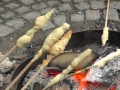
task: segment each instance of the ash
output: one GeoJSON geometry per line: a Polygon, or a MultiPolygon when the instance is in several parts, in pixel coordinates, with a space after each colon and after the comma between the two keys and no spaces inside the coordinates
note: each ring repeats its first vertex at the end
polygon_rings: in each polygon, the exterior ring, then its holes
{"type": "MultiPolygon", "coordinates": [[[[88,74],[86,79],[91,82],[98,82],[104,84],[115,84],[117,81],[119,77],[120,80],[120,56],[119,56],[115,58],[114,59],[107,62],[104,66],[100,68],[96,67],[91,68],[89,74],[88,74]]],[[[108,45],[98,50],[98,52],[97,53],[101,56],[95,61],[99,61],[99,60],[112,52],[115,52],[116,51],[116,47],[110,46],[108,46],[108,45]]]]}

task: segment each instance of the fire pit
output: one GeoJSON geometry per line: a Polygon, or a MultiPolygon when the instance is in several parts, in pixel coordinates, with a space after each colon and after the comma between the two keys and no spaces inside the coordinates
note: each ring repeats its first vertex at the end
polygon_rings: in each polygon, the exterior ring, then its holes
{"type": "MultiPolygon", "coordinates": [[[[67,46],[66,47],[65,51],[70,52],[81,52],[87,49],[87,48],[91,48],[94,52],[99,54],[99,56],[103,56],[103,57],[112,52],[116,50],[115,49],[120,47],[120,42],[119,37],[120,39],[120,34],[119,32],[111,31],[109,33],[109,40],[107,42],[107,46],[103,47],[101,47],[101,40],[102,30],[92,30],[90,31],[85,31],[73,33],[71,38],[67,46]],[[106,48],[111,48],[109,49],[104,49],[106,48]]],[[[38,80],[39,78],[41,82],[42,79],[45,81],[44,85],[43,82],[41,86],[41,83],[35,82],[31,84],[28,88],[31,90],[42,90],[46,82],[47,85],[47,83],[51,77],[53,77],[59,73],[64,69],[58,66],[57,68],[55,65],[49,64],[47,68],[44,71],[43,69],[43,73],[48,73],[44,75],[41,73],[39,74],[40,78],[36,77],[38,80]],[[50,74],[52,71],[52,75],[48,75],[49,72],[50,74]],[[46,80],[44,80],[44,79],[48,79],[46,80]],[[40,77],[43,76],[45,77],[40,77]]],[[[19,90],[23,87],[23,83],[24,85],[26,79],[29,79],[29,74],[30,72],[35,73],[38,64],[39,66],[40,64],[44,58],[46,58],[47,53],[44,53],[42,57],[33,64],[32,65],[25,73],[17,82],[13,87],[12,90],[19,90]]],[[[79,82],[76,82],[78,81],[72,79],[72,77],[67,78],[69,79],[64,80],[64,81],[59,83],[59,85],[57,84],[53,86],[52,86],[50,90],[75,90],[79,88],[79,82]]],[[[89,86],[89,89],[85,89],[88,90],[111,90],[108,88],[110,88],[112,84],[105,83],[102,85],[103,84],[98,84],[94,83],[94,85],[90,83],[89,86]],[[91,88],[90,86],[91,84],[92,86],[91,88]]],[[[31,58],[26,59],[23,63],[18,66],[13,73],[11,80],[12,81],[19,73],[29,62],[33,57],[29,57],[31,58]]],[[[110,89],[113,90],[117,90],[115,89],[110,89]]],[[[113,84],[115,85],[117,82],[113,84]]],[[[120,79],[120,77],[117,78],[120,79]]],[[[98,58],[97,56],[96,59],[98,58]]],[[[60,62],[59,65],[61,64],[60,62]]],[[[83,89],[78,89],[81,90],[83,89]]],[[[114,88],[113,86],[112,88],[114,88]]]]}

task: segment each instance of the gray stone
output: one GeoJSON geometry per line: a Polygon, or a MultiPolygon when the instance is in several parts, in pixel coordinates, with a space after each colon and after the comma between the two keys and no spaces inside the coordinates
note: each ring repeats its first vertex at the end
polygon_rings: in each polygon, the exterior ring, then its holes
{"type": "Polygon", "coordinates": [[[23,6],[15,10],[17,13],[23,13],[29,11],[29,8],[25,6],[23,6]]]}
{"type": "Polygon", "coordinates": [[[50,6],[53,6],[58,4],[60,2],[56,1],[49,1],[46,3],[50,6]]]}
{"type": "Polygon", "coordinates": [[[35,20],[39,15],[40,17],[40,13],[33,11],[35,12],[30,12],[26,14],[25,13],[22,17],[28,21],[32,21],[35,20]]]}
{"type": "Polygon", "coordinates": [[[14,19],[10,21],[9,21],[5,24],[11,27],[16,29],[17,30],[24,26],[24,21],[21,19],[15,18],[17,19],[14,19]]]}
{"type": "Polygon", "coordinates": [[[4,25],[0,24],[0,37],[4,37],[14,32],[14,29],[11,28],[4,25]]]}
{"type": "Polygon", "coordinates": [[[47,13],[52,10],[51,8],[47,8],[42,10],[41,11],[42,16],[43,15],[47,13]]]}
{"type": "Polygon", "coordinates": [[[0,23],[4,20],[0,19],[0,23]]]}
{"type": "Polygon", "coordinates": [[[6,13],[1,15],[1,17],[6,19],[14,16],[14,13],[10,11],[9,11],[6,13]]]}
{"type": "Polygon", "coordinates": [[[54,20],[55,24],[60,25],[61,25],[66,22],[66,18],[64,14],[60,15],[58,15],[52,19],[54,20]]]}
{"type": "Polygon", "coordinates": [[[44,26],[46,27],[43,27],[42,31],[45,31],[49,29],[55,28],[55,26],[50,22],[52,21],[48,21],[46,25],[44,26]]]}
{"type": "Polygon", "coordinates": [[[7,7],[11,9],[18,7],[19,5],[15,3],[10,3],[4,6],[7,7]]]}
{"type": "Polygon", "coordinates": [[[71,17],[71,22],[77,22],[85,20],[84,19],[84,14],[72,14],[71,17]]]}
{"type": "Polygon", "coordinates": [[[80,11],[87,9],[91,8],[90,7],[90,5],[88,3],[84,2],[82,3],[76,4],[75,7],[80,11]]]}
{"type": "Polygon", "coordinates": [[[76,3],[87,1],[88,0],[72,0],[76,3]]]}
{"type": "Polygon", "coordinates": [[[47,7],[48,6],[44,3],[40,3],[38,4],[32,5],[32,8],[35,10],[41,10],[47,7]]]}
{"type": "Polygon", "coordinates": [[[66,4],[61,4],[63,5],[59,7],[60,11],[71,11],[72,9],[69,3],[64,3],[66,4]]]}
{"type": "Polygon", "coordinates": [[[70,2],[72,0],[60,0],[63,2],[70,2]]]}
{"type": "Polygon", "coordinates": [[[100,19],[100,15],[99,10],[86,10],[86,20],[99,20],[100,19]]]}
{"type": "Polygon", "coordinates": [[[90,2],[91,4],[91,8],[104,9],[105,9],[105,3],[102,1],[92,1],[90,2]]]}
{"type": "Polygon", "coordinates": [[[21,2],[27,5],[34,3],[34,1],[32,0],[21,0],[21,2]]]}
{"type": "Polygon", "coordinates": [[[8,2],[12,0],[3,0],[4,2],[8,2]]]}
{"type": "Polygon", "coordinates": [[[110,3],[110,7],[117,9],[120,9],[120,1],[118,2],[112,2],[110,3]]]}
{"type": "MultiPolygon", "coordinates": [[[[114,21],[119,21],[120,20],[118,14],[117,10],[112,8],[111,7],[109,11],[109,15],[108,19],[114,21]]],[[[104,16],[103,17],[105,21],[106,11],[106,10],[104,10],[104,16]]]]}
{"type": "Polygon", "coordinates": [[[0,7],[0,12],[4,11],[4,9],[0,7]]]}

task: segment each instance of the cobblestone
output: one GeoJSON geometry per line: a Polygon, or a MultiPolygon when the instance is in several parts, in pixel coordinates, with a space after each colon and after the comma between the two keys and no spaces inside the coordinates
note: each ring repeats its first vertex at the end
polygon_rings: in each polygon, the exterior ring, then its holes
{"type": "Polygon", "coordinates": [[[23,6],[15,10],[17,13],[23,13],[29,11],[29,8],[25,6],[23,6]]]}
{"type": "Polygon", "coordinates": [[[0,19],[0,23],[4,20],[0,19]]]}
{"type": "Polygon", "coordinates": [[[76,3],[87,1],[88,0],[72,0],[76,3]]]}
{"type": "Polygon", "coordinates": [[[32,5],[32,8],[35,10],[41,10],[47,7],[48,6],[44,3],[40,3],[38,4],[32,5]]]}
{"type": "Polygon", "coordinates": [[[86,10],[86,20],[99,20],[100,18],[99,10],[86,10]]]}
{"type": "Polygon", "coordinates": [[[53,6],[58,4],[60,2],[56,1],[49,1],[46,3],[50,6],[53,6]]]}
{"type": "Polygon", "coordinates": [[[4,6],[7,7],[11,9],[13,9],[19,6],[18,4],[14,3],[10,3],[4,6]]]}
{"type": "Polygon", "coordinates": [[[24,27],[24,21],[21,19],[17,18],[12,20],[11,20],[6,23],[6,25],[7,25],[17,30],[21,28],[23,25],[24,27]]]}
{"type": "Polygon", "coordinates": [[[71,4],[66,3],[65,4],[61,4],[63,5],[59,7],[60,11],[71,11],[72,9],[70,5],[71,4]]]}
{"type": "Polygon", "coordinates": [[[4,37],[14,32],[14,29],[11,28],[4,25],[0,24],[0,37],[4,37]]]}
{"type": "Polygon", "coordinates": [[[21,0],[21,2],[27,5],[34,3],[34,1],[32,0],[21,0]]]}
{"type": "Polygon", "coordinates": [[[22,17],[28,21],[32,21],[35,20],[39,15],[40,17],[40,13],[33,11],[34,12],[30,12],[28,13],[23,15],[22,17]]]}
{"type": "MultiPolygon", "coordinates": [[[[109,15],[108,19],[114,21],[119,21],[120,20],[118,14],[117,10],[112,8],[111,7],[109,11],[109,15]]],[[[104,10],[104,17],[103,15],[105,21],[106,10],[104,10]]]]}
{"type": "Polygon", "coordinates": [[[91,4],[91,8],[104,9],[105,9],[105,3],[102,1],[92,1],[90,2],[91,4]]]}
{"type": "Polygon", "coordinates": [[[110,3],[110,7],[114,8],[115,9],[119,9],[120,11],[120,1],[118,2],[112,2],[110,3]]]}
{"type": "Polygon", "coordinates": [[[63,2],[70,2],[72,0],[60,0],[63,2]]]}
{"type": "Polygon", "coordinates": [[[0,7],[0,12],[4,11],[4,9],[0,7]]]}
{"type": "Polygon", "coordinates": [[[88,3],[84,2],[82,3],[76,4],[75,7],[80,11],[87,9],[91,8],[90,7],[90,5],[88,3]]]}
{"type": "Polygon", "coordinates": [[[55,27],[51,21],[48,21],[48,22],[42,30],[43,31],[49,30],[50,29],[55,28],[55,27]]]}
{"type": "Polygon", "coordinates": [[[41,11],[42,16],[43,15],[50,11],[51,10],[53,10],[51,8],[47,8],[42,10],[41,11]]]}
{"type": "Polygon", "coordinates": [[[82,14],[72,14],[71,17],[71,22],[79,22],[84,20],[84,15],[82,14]]]}
{"type": "Polygon", "coordinates": [[[61,25],[66,22],[66,18],[64,14],[60,14],[62,15],[58,15],[55,17],[53,19],[56,25],[61,25]]]}
{"type": "Polygon", "coordinates": [[[1,17],[6,19],[14,16],[14,13],[10,11],[9,11],[6,13],[1,15],[1,17]]]}

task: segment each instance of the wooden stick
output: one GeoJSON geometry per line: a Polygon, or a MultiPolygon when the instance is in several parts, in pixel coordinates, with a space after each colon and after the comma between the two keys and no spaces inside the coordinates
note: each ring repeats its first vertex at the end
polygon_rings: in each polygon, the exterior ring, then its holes
{"type": "Polygon", "coordinates": [[[5,90],[10,90],[11,87],[16,83],[19,78],[21,78],[21,77],[24,73],[32,64],[32,62],[33,64],[32,59],[27,65],[20,73],[10,84],[5,90]]]}
{"type": "Polygon", "coordinates": [[[110,4],[110,0],[108,0],[107,9],[106,14],[105,27],[107,27],[108,20],[109,8],[110,4]]]}
{"type": "Polygon", "coordinates": [[[0,59],[0,63],[8,56],[15,50],[17,46],[16,45],[8,51],[3,57],[4,58],[0,59]]]}
{"type": "Polygon", "coordinates": [[[43,60],[43,62],[39,69],[30,79],[24,86],[21,90],[25,90],[28,85],[30,85],[30,84],[34,79],[41,71],[42,70],[46,67],[51,60],[51,58],[54,56],[50,55],[47,59],[48,60],[43,60]]]}

